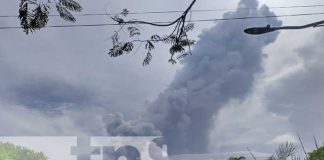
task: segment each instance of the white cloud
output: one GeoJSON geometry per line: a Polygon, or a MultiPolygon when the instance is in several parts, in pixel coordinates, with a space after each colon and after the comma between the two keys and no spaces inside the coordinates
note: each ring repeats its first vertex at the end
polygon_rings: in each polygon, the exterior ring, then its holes
{"type": "Polygon", "coordinates": [[[286,33],[280,36],[277,42],[266,48],[265,52],[269,55],[264,61],[264,73],[258,75],[258,81],[254,85],[254,89],[250,96],[244,100],[231,103],[224,107],[215,123],[217,124],[211,133],[211,140],[214,140],[211,146],[214,151],[218,149],[234,148],[238,145],[255,145],[258,149],[262,148],[267,149],[267,145],[270,148],[276,144],[288,141],[296,142],[296,133],[299,132],[302,136],[303,141],[306,147],[311,150],[314,146],[312,136],[316,136],[318,141],[322,142],[324,138],[322,133],[324,132],[322,128],[323,116],[323,100],[324,90],[323,85],[324,80],[322,75],[324,75],[323,56],[323,31],[315,30],[310,30],[302,31],[298,34],[291,33],[291,34],[286,33]],[[296,43],[290,43],[288,36],[292,39],[299,39],[296,43]],[[311,40],[305,43],[304,39],[300,39],[301,34],[303,38],[311,40]]]}
{"type": "Polygon", "coordinates": [[[237,151],[245,150],[246,147],[249,147],[261,152],[270,152],[268,151],[274,147],[266,143],[278,135],[285,133],[291,130],[291,127],[288,121],[288,117],[283,116],[273,113],[269,112],[264,106],[262,99],[258,91],[256,91],[246,99],[242,101],[233,100],[228,104],[222,107],[223,108],[215,118],[215,124],[213,128],[210,133],[210,146],[209,150],[212,152],[237,151]]]}
{"type": "Polygon", "coordinates": [[[298,143],[298,138],[294,135],[296,134],[286,133],[287,134],[280,135],[276,137],[267,143],[272,144],[280,144],[288,142],[294,143],[298,143]]]}
{"type": "Polygon", "coordinates": [[[36,110],[32,110],[28,109],[23,106],[17,106],[9,104],[1,103],[0,106],[1,110],[0,115],[0,120],[1,136],[58,136],[62,135],[68,136],[72,136],[84,134],[95,135],[105,135],[105,124],[103,121],[104,113],[107,112],[103,109],[97,108],[88,108],[77,110],[70,111],[72,110],[63,111],[62,115],[48,115],[36,110]]]}
{"type": "MultiPolygon", "coordinates": [[[[296,69],[287,76],[283,76],[271,85],[270,85],[265,93],[266,101],[268,108],[273,112],[283,115],[289,116],[289,122],[293,125],[295,130],[301,133],[306,140],[307,138],[308,145],[312,145],[311,139],[312,135],[318,136],[319,139],[324,139],[322,135],[324,130],[320,127],[323,121],[323,102],[324,90],[323,86],[324,78],[324,67],[322,63],[324,58],[323,53],[324,48],[322,44],[324,41],[323,37],[324,31],[319,31],[310,41],[301,46],[296,49],[295,54],[301,61],[296,65],[302,66],[296,69]],[[289,107],[282,107],[287,106],[289,107]]],[[[289,68],[283,68],[283,70],[289,70],[289,68]]]]}

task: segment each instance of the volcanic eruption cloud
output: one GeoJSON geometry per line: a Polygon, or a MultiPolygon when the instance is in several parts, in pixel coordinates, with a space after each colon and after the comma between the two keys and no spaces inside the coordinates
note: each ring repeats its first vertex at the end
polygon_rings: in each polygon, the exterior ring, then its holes
{"type": "MultiPolygon", "coordinates": [[[[148,110],[140,121],[152,122],[156,129],[158,129],[166,139],[169,154],[192,153],[199,153],[206,152],[208,145],[208,134],[213,123],[213,118],[224,105],[232,99],[244,99],[250,92],[253,86],[255,75],[262,72],[262,62],[263,56],[262,49],[267,45],[275,41],[279,33],[273,33],[260,36],[256,36],[246,35],[243,31],[245,28],[255,26],[265,26],[269,24],[276,26],[281,26],[282,22],[274,18],[261,18],[259,19],[218,21],[216,25],[207,31],[203,32],[193,50],[193,55],[187,57],[181,69],[177,74],[174,80],[164,92],[160,94],[156,101],[151,104],[148,110]]],[[[254,0],[241,0],[236,11],[225,13],[222,18],[255,17],[274,16],[267,6],[263,6],[259,7],[258,1],[254,0]]],[[[132,127],[122,124],[121,120],[108,124],[108,132],[112,132],[116,135],[138,135],[140,129],[135,127],[138,126],[150,133],[157,133],[152,131],[153,127],[143,127],[140,122],[134,123],[132,127]],[[120,134],[116,133],[116,130],[124,133],[120,134]]]]}

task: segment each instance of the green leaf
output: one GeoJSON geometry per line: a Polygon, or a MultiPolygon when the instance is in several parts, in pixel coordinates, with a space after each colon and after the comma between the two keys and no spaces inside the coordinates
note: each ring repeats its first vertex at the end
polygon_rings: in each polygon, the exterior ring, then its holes
{"type": "Polygon", "coordinates": [[[170,53],[173,55],[176,53],[181,53],[185,52],[185,48],[182,46],[178,44],[174,44],[176,45],[172,45],[170,49],[170,53]]]}
{"type": "Polygon", "coordinates": [[[185,32],[188,32],[193,30],[195,26],[194,27],[194,23],[191,23],[187,24],[184,28],[185,32]]]}
{"type": "Polygon", "coordinates": [[[196,43],[195,42],[194,40],[188,40],[187,39],[179,41],[179,45],[187,47],[185,46],[192,46],[196,43]]]}
{"type": "Polygon", "coordinates": [[[123,50],[122,50],[120,45],[114,45],[113,48],[111,48],[108,54],[112,57],[117,57],[122,55],[123,54],[123,50]]]}
{"type": "Polygon", "coordinates": [[[122,9],[124,10],[120,13],[125,17],[129,14],[129,10],[125,9],[122,9]]]}
{"type": "Polygon", "coordinates": [[[76,21],[75,17],[69,12],[67,8],[59,4],[57,4],[56,7],[59,14],[61,18],[62,18],[67,21],[74,22],[76,21]]]}
{"type": "MultiPolygon", "coordinates": [[[[20,24],[23,29],[23,31],[27,34],[36,30],[40,30],[42,28],[46,27],[47,24],[49,20],[49,14],[50,6],[49,6],[52,0],[46,0],[46,2],[41,1],[37,0],[19,0],[21,1],[19,7],[19,14],[20,24]]],[[[57,10],[59,13],[60,17],[61,17],[66,20],[71,22],[75,22],[76,21],[75,17],[68,11],[74,11],[79,12],[83,9],[82,8],[79,3],[78,3],[73,0],[58,0],[54,2],[56,2],[56,6],[57,10]]]]}
{"type": "Polygon", "coordinates": [[[134,44],[130,42],[125,42],[127,43],[118,43],[115,45],[113,47],[108,53],[111,57],[117,57],[123,55],[125,53],[129,53],[133,50],[134,46],[134,44]]]}
{"type": "Polygon", "coordinates": [[[30,22],[30,24],[33,28],[38,29],[44,28],[48,22],[49,21],[48,14],[49,14],[48,7],[46,6],[41,6],[39,5],[38,7],[33,10],[33,18],[30,22]]]}
{"type": "Polygon", "coordinates": [[[20,7],[19,12],[19,17],[21,26],[26,34],[29,34],[29,32],[33,32],[36,30],[38,30],[45,27],[49,20],[48,16],[50,7],[46,4],[41,4],[43,5],[38,4],[35,2],[31,0],[21,0],[21,2],[19,6],[20,7]],[[31,11],[30,6],[35,6],[34,9],[32,9],[31,11]]]}
{"type": "Polygon", "coordinates": [[[131,52],[132,51],[134,47],[133,43],[129,42],[127,42],[123,45],[122,50],[125,51],[127,53],[131,52]]]}
{"type": "Polygon", "coordinates": [[[158,35],[153,35],[152,37],[151,35],[151,39],[154,43],[155,42],[161,41],[161,37],[158,35]]]}
{"type": "Polygon", "coordinates": [[[28,1],[26,0],[21,0],[21,2],[19,6],[20,7],[19,12],[19,18],[21,22],[21,25],[24,31],[24,33],[25,31],[27,35],[29,31],[29,23],[28,19],[30,19],[28,11],[28,1]]]}
{"type": "Polygon", "coordinates": [[[145,66],[149,65],[152,59],[152,56],[150,52],[148,52],[146,56],[146,57],[143,62],[143,66],[145,66]]]}
{"type": "Polygon", "coordinates": [[[112,40],[113,46],[117,45],[119,42],[119,36],[117,32],[115,32],[111,38],[112,40]]]}
{"type": "Polygon", "coordinates": [[[80,4],[72,0],[61,0],[59,1],[61,5],[67,8],[68,10],[76,12],[81,12],[83,8],[82,8],[80,4]]]}
{"type": "Polygon", "coordinates": [[[140,35],[140,30],[136,27],[130,26],[132,27],[129,27],[127,28],[130,34],[130,37],[132,37],[140,35]]]}
{"type": "Polygon", "coordinates": [[[150,50],[148,51],[152,51],[155,47],[154,45],[151,41],[147,41],[146,46],[145,44],[145,49],[150,50]]]}
{"type": "Polygon", "coordinates": [[[182,54],[178,56],[177,57],[178,60],[180,60],[186,57],[187,56],[189,55],[187,53],[183,53],[185,54],[182,54]]]}

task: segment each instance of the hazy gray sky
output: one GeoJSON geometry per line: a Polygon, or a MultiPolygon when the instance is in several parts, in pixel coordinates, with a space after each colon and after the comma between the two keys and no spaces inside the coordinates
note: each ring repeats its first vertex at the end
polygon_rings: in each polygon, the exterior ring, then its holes
{"type": "MultiPolygon", "coordinates": [[[[193,123],[202,120],[193,113],[200,110],[196,107],[210,108],[208,118],[200,122],[208,121],[203,133],[198,131],[196,135],[204,135],[205,146],[209,152],[221,152],[245,150],[246,146],[265,152],[285,140],[296,141],[295,132],[301,132],[308,149],[312,147],[312,135],[317,136],[320,141],[324,141],[324,127],[320,127],[323,121],[324,71],[323,38],[324,30],[320,28],[282,32],[277,37],[276,33],[259,37],[250,37],[239,32],[245,27],[258,25],[263,26],[267,24],[278,25],[279,21],[272,19],[228,22],[218,22],[198,23],[191,36],[198,40],[193,54],[182,64],[172,65],[167,62],[169,57],[167,46],[160,46],[154,51],[152,64],[147,67],[140,66],[145,56],[142,52],[112,59],[106,54],[112,45],[106,40],[116,28],[112,27],[70,28],[48,28],[27,36],[20,30],[0,30],[0,135],[49,135],[73,135],[84,133],[95,135],[106,135],[107,117],[118,112],[123,115],[121,119],[131,126],[130,120],[135,120],[143,114],[161,115],[154,124],[165,125],[155,127],[163,131],[169,131],[169,123],[174,121],[189,128],[176,130],[180,132],[190,132],[193,123]],[[172,119],[166,120],[173,110],[180,121],[172,119]],[[177,110],[186,111],[178,115],[177,110]]],[[[103,13],[105,9],[114,13],[126,8],[133,12],[174,10],[185,9],[191,0],[155,0],[152,6],[152,0],[98,0],[94,2],[79,0],[84,8],[84,13],[103,13]]],[[[239,1],[199,0],[193,9],[222,9],[227,8],[236,9],[239,1]]],[[[259,7],[263,4],[270,6],[287,6],[321,4],[320,0],[295,1],[291,0],[261,0],[259,7]]],[[[273,12],[278,15],[300,13],[321,12],[323,8],[286,9],[270,9],[271,12],[261,9],[252,14],[261,15],[273,12]]],[[[291,25],[323,20],[322,15],[278,19],[285,25],[291,25]]],[[[18,1],[4,0],[0,15],[17,15],[18,1]]],[[[110,23],[111,21],[107,16],[89,18],[79,17],[77,24],[110,23]]],[[[193,13],[193,19],[221,18],[224,12],[209,12],[207,13],[193,13]]],[[[168,15],[147,15],[141,18],[152,21],[168,21],[175,18],[177,14],[168,15]]],[[[0,26],[18,26],[20,22],[16,18],[10,19],[0,18],[0,26]]],[[[143,26],[144,36],[157,32],[162,34],[169,30],[143,26]]],[[[52,18],[49,24],[68,24],[58,18],[52,18]]],[[[224,16],[251,15],[245,11],[238,10],[235,14],[227,14],[224,16]]],[[[246,4],[253,4],[255,0],[241,0],[246,4]]],[[[141,127],[145,129],[146,125],[137,125],[141,127]]],[[[192,138],[193,135],[182,136],[192,138]]]]}

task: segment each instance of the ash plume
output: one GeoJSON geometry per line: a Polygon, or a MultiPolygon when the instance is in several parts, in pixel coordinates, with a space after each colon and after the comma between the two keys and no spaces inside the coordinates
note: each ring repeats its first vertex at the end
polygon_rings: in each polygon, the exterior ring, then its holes
{"type": "MultiPolygon", "coordinates": [[[[193,55],[188,57],[185,61],[183,69],[179,71],[171,84],[164,92],[160,94],[156,101],[152,103],[147,111],[138,123],[142,121],[152,122],[157,130],[159,130],[166,139],[169,154],[192,153],[199,153],[206,152],[208,145],[208,134],[213,123],[213,117],[217,115],[222,106],[232,99],[244,99],[250,91],[254,83],[255,75],[262,71],[262,62],[263,56],[262,49],[267,45],[275,41],[278,35],[278,32],[260,36],[253,36],[247,35],[242,31],[246,28],[254,26],[265,26],[268,24],[279,26],[283,23],[275,18],[269,18],[265,19],[259,19],[220,21],[212,28],[202,33],[199,40],[193,50],[193,55]]],[[[222,18],[253,17],[273,16],[275,14],[266,6],[259,7],[257,0],[241,0],[236,11],[225,13],[222,18]]],[[[115,131],[111,133],[118,135],[115,131]]],[[[120,122],[118,126],[123,126],[120,122]]],[[[120,130],[121,127],[115,127],[120,130]]]]}

